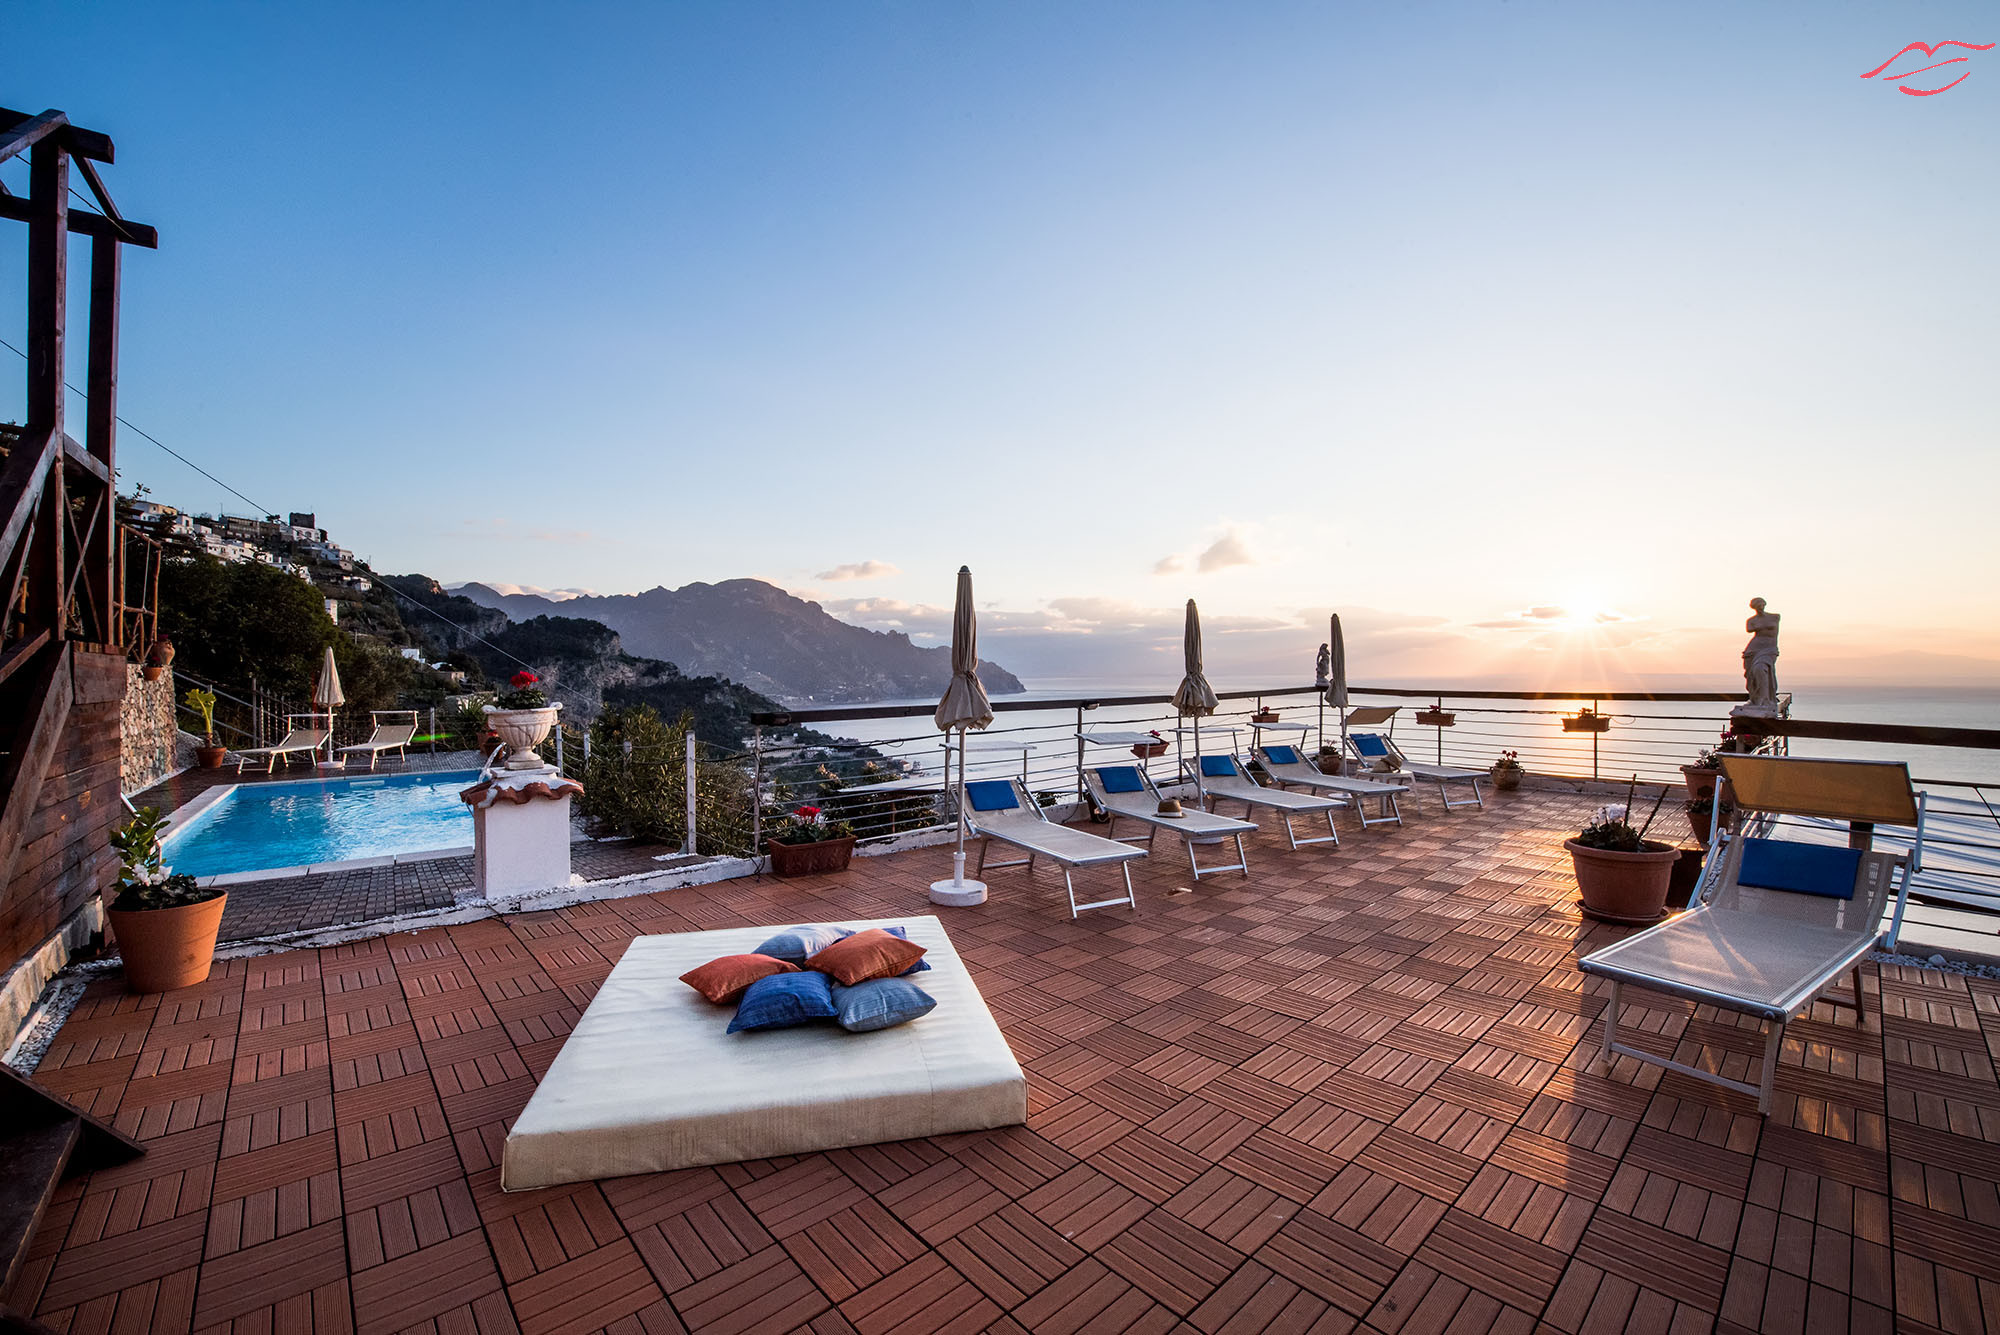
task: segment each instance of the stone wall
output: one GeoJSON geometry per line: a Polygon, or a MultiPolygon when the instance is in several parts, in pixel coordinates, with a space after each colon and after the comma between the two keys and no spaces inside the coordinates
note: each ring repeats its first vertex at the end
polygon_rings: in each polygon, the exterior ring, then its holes
{"type": "Polygon", "coordinates": [[[177,769],[178,734],[175,715],[176,681],[170,667],[158,681],[145,682],[140,664],[126,664],[127,685],[121,712],[122,748],[120,782],[121,791],[129,795],[156,784],[177,769]]]}

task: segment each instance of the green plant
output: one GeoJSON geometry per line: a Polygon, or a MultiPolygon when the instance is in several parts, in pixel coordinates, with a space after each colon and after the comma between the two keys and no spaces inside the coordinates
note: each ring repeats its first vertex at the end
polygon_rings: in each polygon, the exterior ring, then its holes
{"type": "Polygon", "coordinates": [[[1667,789],[1663,788],[1644,823],[1636,828],[1629,822],[1638,777],[1634,775],[1629,786],[1626,804],[1601,806],[1575,838],[1575,842],[1583,847],[1607,851],[1634,852],[1642,851],[1646,834],[1650,829],[1665,799],[1667,789]]]}
{"type": "Polygon", "coordinates": [[[1522,768],[1520,764],[1517,750],[1502,750],[1492,768],[1498,770],[1522,768]]]}
{"type": "Polygon", "coordinates": [[[211,691],[198,687],[188,689],[184,697],[185,703],[202,717],[203,733],[211,747],[215,745],[215,711],[218,697],[211,691]]]}
{"type": "Polygon", "coordinates": [[[204,902],[225,893],[221,888],[200,886],[192,875],[174,872],[162,863],[161,836],[168,818],[155,807],[140,808],[131,819],[111,833],[110,842],[120,859],[118,894],[111,907],[119,911],[139,911],[172,908],[204,902]]]}
{"type": "Polygon", "coordinates": [[[807,844],[854,837],[854,828],[846,821],[828,818],[825,812],[817,806],[802,805],[789,810],[775,809],[765,817],[764,827],[766,838],[790,844],[807,844]]]}

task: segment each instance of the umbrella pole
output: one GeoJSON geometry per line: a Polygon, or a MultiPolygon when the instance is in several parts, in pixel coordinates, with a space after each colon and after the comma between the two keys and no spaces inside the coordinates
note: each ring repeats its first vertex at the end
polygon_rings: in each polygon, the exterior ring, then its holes
{"type": "Polygon", "coordinates": [[[965,805],[965,778],[966,730],[962,725],[958,731],[958,771],[957,836],[954,863],[954,888],[963,888],[965,859],[964,846],[966,830],[965,805]]]}

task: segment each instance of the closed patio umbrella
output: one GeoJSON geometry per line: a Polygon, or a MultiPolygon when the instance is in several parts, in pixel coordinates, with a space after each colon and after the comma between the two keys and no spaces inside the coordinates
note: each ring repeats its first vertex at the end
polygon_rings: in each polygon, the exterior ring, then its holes
{"type": "Polygon", "coordinates": [[[329,644],[326,649],[322,666],[310,702],[317,708],[326,709],[328,718],[327,760],[320,763],[326,765],[338,764],[333,759],[333,710],[345,702],[333,649],[329,644]]]}
{"type": "Polygon", "coordinates": [[[1191,598],[1187,601],[1184,634],[1184,677],[1171,700],[1180,716],[1194,719],[1193,730],[1197,792],[1204,791],[1199,774],[1201,754],[1198,719],[1202,716],[1213,714],[1218,706],[1218,699],[1204,675],[1202,637],[1196,602],[1191,598]]]}
{"type": "Polygon", "coordinates": [[[963,565],[958,573],[952,637],[952,677],[934,713],[934,721],[941,731],[958,733],[957,829],[953,878],[931,885],[931,901],[951,906],[970,906],[985,902],[987,889],[982,882],[964,880],[965,840],[967,831],[965,787],[966,730],[983,729],[993,721],[993,708],[977,675],[976,626],[970,569],[963,565]]]}
{"type": "MultiPolygon", "coordinates": [[[[1344,770],[1346,738],[1346,715],[1349,701],[1343,635],[1339,615],[1335,613],[1330,615],[1330,658],[1329,679],[1324,695],[1324,702],[1337,707],[1340,719],[1340,743],[1338,765],[1344,770]]],[[[1323,720],[1320,734],[1323,746],[1323,720]]]]}

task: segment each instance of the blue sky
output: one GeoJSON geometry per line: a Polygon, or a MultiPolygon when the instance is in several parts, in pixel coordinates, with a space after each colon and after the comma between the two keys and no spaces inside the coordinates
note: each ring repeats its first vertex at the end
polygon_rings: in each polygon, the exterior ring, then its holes
{"type": "MultiPolygon", "coordinates": [[[[2000,50],[1970,56],[1965,84],[1922,99],[1857,77],[1912,40],[2000,40],[1991,5],[1000,4],[189,6],[10,6],[4,102],[61,108],[119,142],[113,187],[127,212],[161,227],[162,249],[128,257],[123,411],[272,510],[308,509],[381,568],[529,586],[623,591],[748,575],[770,579],[865,624],[935,632],[960,562],[976,571],[990,655],[1028,672],[1145,676],[1176,641],[1180,601],[1200,599],[1219,661],[1245,674],[1308,662],[1325,608],[1347,616],[1363,677],[1731,672],[1752,593],[1786,614],[1787,669],[1976,676],[2000,660],[1990,510],[2000,260],[1993,247],[2000,50]],[[1887,646],[1947,657],[1889,662],[1887,646]]],[[[128,433],[126,476],[194,509],[245,508],[128,433]]],[[[20,341],[19,245],[0,261],[0,330],[20,341]]],[[[4,377],[0,414],[18,411],[20,379],[4,377]]]]}

